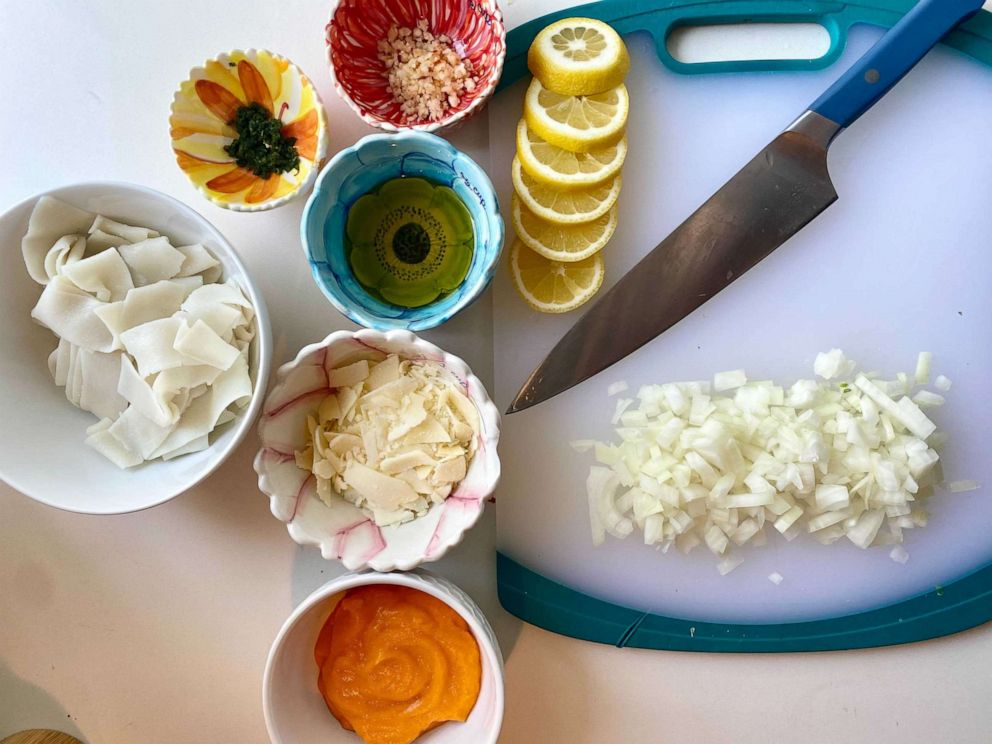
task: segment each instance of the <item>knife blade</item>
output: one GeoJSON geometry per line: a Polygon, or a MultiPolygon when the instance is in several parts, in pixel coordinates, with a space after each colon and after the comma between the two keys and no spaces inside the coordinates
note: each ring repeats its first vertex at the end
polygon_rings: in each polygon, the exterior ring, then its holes
{"type": "Polygon", "coordinates": [[[563,337],[523,385],[506,413],[513,413],[531,407],[595,375],[655,338],[748,271],[831,205],[837,198],[827,167],[827,151],[834,137],[864,113],[907,73],[948,32],[979,9],[984,0],[921,0],[825,93],[599,299],[563,337]]]}

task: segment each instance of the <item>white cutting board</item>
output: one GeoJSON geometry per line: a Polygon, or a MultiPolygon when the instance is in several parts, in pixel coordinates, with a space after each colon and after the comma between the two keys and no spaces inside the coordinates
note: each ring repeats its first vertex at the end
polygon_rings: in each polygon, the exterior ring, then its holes
{"type": "MultiPolygon", "coordinates": [[[[504,417],[500,444],[504,477],[497,495],[498,545],[504,553],[537,572],[593,596],[646,611],[706,621],[769,622],[822,618],[882,606],[949,582],[992,559],[992,460],[986,449],[992,422],[988,393],[992,372],[992,148],[988,139],[992,117],[992,70],[949,49],[937,48],[887,96],[832,145],[829,163],[840,201],[772,255],[678,325],[600,375],[533,409],[504,417]],[[687,556],[644,546],[637,536],[592,547],[584,483],[592,458],[572,451],[566,442],[579,438],[610,439],[614,400],[605,395],[609,383],[624,379],[635,392],[640,384],[705,378],[717,371],[745,367],[750,378],[788,382],[811,373],[815,353],[838,346],[864,366],[891,374],[913,370],[918,351],[933,351],[935,369],[955,382],[947,403],[932,416],[951,438],[942,458],[946,480],[976,479],[989,486],[964,494],[937,494],[930,502],[931,522],[924,530],[907,531],[908,564],[893,563],[887,547],[863,551],[845,541],[824,547],[804,535],[790,543],[771,533],[766,547],[743,550],[744,564],[724,578],[716,572],[717,559],[702,546],[687,556]],[[774,571],[786,577],[779,587],[766,578],[774,571]]],[[[623,174],[619,228],[605,251],[607,289],[782,129],[882,34],[879,28],[853,27],[846,52],[832,68],[821,72],[679,75],[662,66],[647,33],[626,38],[631,53],[629,153],[623,174]]],[[[530,310],[515,294],[504,263],[495,283],[495,385],[497,405],[505,409],[526,377],[586,308],[563,316],[545,316],[530,310]]],[[[510,203],[509,166],[526,80],[497,95],[490,108],[492,173],[505,211],[510,203]]]]}

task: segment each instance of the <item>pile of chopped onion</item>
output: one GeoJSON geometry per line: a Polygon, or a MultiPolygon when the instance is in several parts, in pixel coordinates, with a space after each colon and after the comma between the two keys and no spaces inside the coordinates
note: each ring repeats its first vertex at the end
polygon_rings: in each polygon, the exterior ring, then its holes
{"type": "MultiPolygon", "coordinates": [[[[921,353],[914,374],[901,373],[893,380],[882,380],[872,373],[855,373],[855,364],[837,349],[817,355],[813,370],[820,379],[801,379],[787,389],[768,381],[749,382],[743,370],[717,373],[714,380],[642,386],[634,398],[618,398],[613,422],[619,441],[614,444],[583,440],[570,443],[579,452],[593,451],[598,464],[591,467],[587,483],[593,543],[601,545],[607,534],[623,539],[639,528],[645,543],[666,551],[673,545],[686,554],[701,543],[721,559],[717,569],[724,575],[739,566],[743,558],[732,554],[734,546],[765,544],[767,531],[779,532],[789,541],[804,531],[825,545],[845,537],[859,547],[902,544],[904,530],[926,526],[928,514],[922,502],[932,494],[939,470],[937,450],[944,439],[923,409],[942,405],[943,396],[917,387],[929,383],[931,354],[921,353]]],[[[947,490],[967,490],[979,485],[971,480],[948,484],[947,490]]],[[[889,555],[903,564],[909,555],[900,546],[889,555]]],[[[934,385],[945,392],[951,382],[941,375],[934,385]]],[[[626,385],[611,385],[609,393],[624,392],[626,385]]]]}

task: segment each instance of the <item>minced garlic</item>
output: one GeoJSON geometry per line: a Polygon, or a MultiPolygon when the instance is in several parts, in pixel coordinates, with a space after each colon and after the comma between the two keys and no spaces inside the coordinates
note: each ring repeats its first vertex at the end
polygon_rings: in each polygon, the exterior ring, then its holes
{"type": "Polygon", "coordinates": [[[432,504],[442,503],[465,476],[476,449],[479,419],[474,405],[462,389],[442,367],[432,362],[403,360],[391,354],[380,361],[364,359],[328,372],[329,386],[334,389],[307,420],[308,445],[295,453],[297,466],[315,474],[318,496],[326,503],[339,496],[370,512],[377,525],[399,524],[424,514],[432,504]]]}
{"type": "Polygon", "coordinates": [[[432,34],[426,20],[420,19],[414,28],[391,26],[386,37],[378,42],[378,57],[385,67],[383,74],[396,101],[400,104],[403,115],[409,121],[438,121],[450,110],[459,106],[463,97],[475,90],[480,81],[470,60],[459,55],[448,36],[432,34]]]}

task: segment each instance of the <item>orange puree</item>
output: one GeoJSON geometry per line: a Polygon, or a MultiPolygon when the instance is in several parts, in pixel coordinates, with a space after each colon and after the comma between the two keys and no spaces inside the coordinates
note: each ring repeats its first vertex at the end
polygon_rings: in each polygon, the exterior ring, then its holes
{"type": "Polygon", "coordinates": [[[479,648],[467,624],[457,612],[439,599],[413,588],[387,584],[363,586],[348,590],[322,627],[313,652],[319,669],[318,686],[328,707],[344,728],[356,732],[368,744],[409,744],[422,733],[446,721],[465,721],[478,698],[481,682],[481,661],[479,648]]]}

